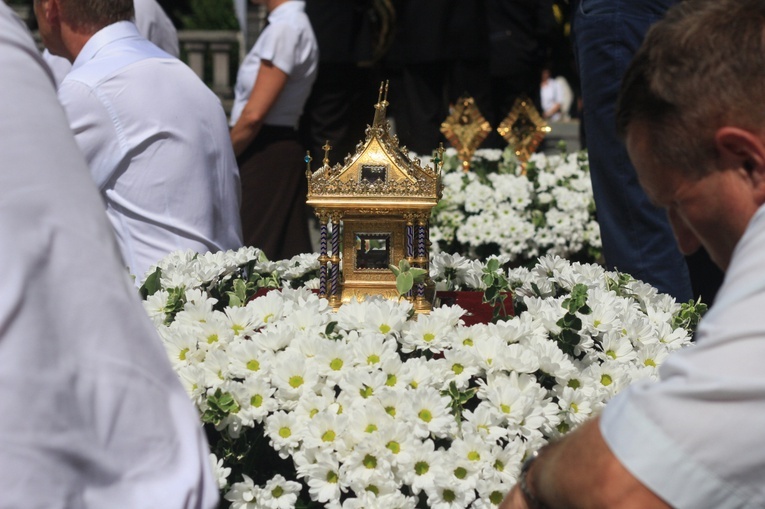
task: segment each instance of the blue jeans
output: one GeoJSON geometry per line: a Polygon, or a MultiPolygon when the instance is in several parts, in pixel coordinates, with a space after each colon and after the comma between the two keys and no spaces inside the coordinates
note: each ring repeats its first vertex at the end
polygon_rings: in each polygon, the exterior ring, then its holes
{"type": "Polygon", "coordinates": [[[594,195],[603,244],[603,251],[607,267],[628,273],[683,302],[692,298],[691,282],[685,259],[678,249],[665,213],[651,204],[639,184],[635,170],[628,157],[623,141],[617,137],[615,125],[615,109],[621,78],[650,25],[658,19],[675,0],[581,0],[575,15],[573,28],[575,48],[580,75],[583,101],[583,113],[594,195]]]}

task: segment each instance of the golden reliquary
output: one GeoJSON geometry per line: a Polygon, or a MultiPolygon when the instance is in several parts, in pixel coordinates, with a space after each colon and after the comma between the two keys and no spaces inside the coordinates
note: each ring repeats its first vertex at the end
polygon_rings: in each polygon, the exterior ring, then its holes
{"type": "MultiPolygon", "coordinates": [[[[354,298],[361,300],[372,294],[394,299],[399,299],[395,277],[388,266],[406,258],[411,266],[429,270],[429,219],[431,211],[441,197],[441,168],[444,148],[439,149],[432,166],[422,166],[419,159],[410,159],[406,147],[400,147],[397,137],[390,134],[390,126],[386,119],[388,84],[384,83],[381,87],[372,125],[367,127],[365,140],[359,143],[354,154],[345,156],[344,165],[329,166],[329,143],[323,147],[325,152],[322,166],[314,173],[307,169],[308,189],[307,203],[313,207],[320,223],[320,295],[329,299],[334,309],[354,298]]],[[[422,283],[416,284],[406,297],[412,300],[416,312],[428,312],[432,307],[432,282],[428,279],[422,283]]],[[[305,160],[310,165],[310,155],[305,160]]]]}

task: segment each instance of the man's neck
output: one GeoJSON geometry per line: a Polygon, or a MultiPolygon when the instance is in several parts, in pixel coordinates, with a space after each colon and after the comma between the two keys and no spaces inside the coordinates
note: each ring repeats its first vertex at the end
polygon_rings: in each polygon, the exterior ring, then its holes
{"type": "Polygon", "coordinates": [[[60,55],[73,63],[85,45],[96,32],[87,32],[73,30],[68,24],[62,24],[61,29],[61,39],[63,47],[59,49],[62,54],[60,55]]]}

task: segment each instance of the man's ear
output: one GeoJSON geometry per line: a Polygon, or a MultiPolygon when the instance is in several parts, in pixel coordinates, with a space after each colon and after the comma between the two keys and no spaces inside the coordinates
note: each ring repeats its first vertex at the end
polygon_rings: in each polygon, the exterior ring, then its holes
{"type": "Polygon", "coordinates": [[[718,129],[715,135],[715,143],[718,155],[718,169],[739,171],[744,176],[750,180],[753,186],[760,188],[765,201],[765,141],[761,134],[737,127],[726,126],[718,129]]]}

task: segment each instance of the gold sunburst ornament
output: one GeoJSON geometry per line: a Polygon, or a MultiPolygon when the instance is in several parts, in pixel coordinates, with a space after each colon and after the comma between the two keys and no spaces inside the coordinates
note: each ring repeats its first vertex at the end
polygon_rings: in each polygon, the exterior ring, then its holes
{"type": "Polygon", "coordinates": [[[551,129],[540,115],[533,103],[528,97],[523,96],[516,99],[513,107],[508,115],[500,124],[497,129],[498,133],[505,139],[514,151],[525,173],[526,164],[551,129]]]}
{"type": "Polygon", "coordinates": [[[462,97],[456,103],[451,113],[441,125],[440,129],[449,142],[458,152],[458,156],[462,162],[463,170],[467,172],[470,168],[470,162],[475,152],[491,132],[491,126],[478,109],[472,97],[462,97]]]}

